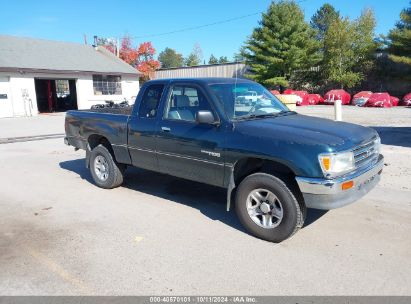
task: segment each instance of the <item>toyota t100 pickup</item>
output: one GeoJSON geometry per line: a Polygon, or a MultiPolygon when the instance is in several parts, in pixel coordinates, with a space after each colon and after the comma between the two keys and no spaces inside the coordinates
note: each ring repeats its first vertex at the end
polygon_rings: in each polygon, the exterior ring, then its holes
{"type": "Polygon", "coordinates": [[[232,204],[241,222],[251,234],[268,241],[279,242],[288,238],[303,226],[307,208],[328,209],[338,208],[356,201],[372,189],[379,181],[383,166],[383,157],[380,153],[380,138],[375,130],[358,125],[301,115],[291,111],[262,86],[252,81],[226,78],[201,78],[197,79],[169,79],[148,81],[142,87],[132,109],[106,109],[82,111],[68,111],[65,120],[66,144],[86,150],[86,164],[97,186],[108,189],[120,186],[127,166],[134,166],[220,187],[227,188],[227,212],[232,204]],[[238,97],[247,96],[251,93],[256,98],[254,103],[239,102],[238,97]]]}

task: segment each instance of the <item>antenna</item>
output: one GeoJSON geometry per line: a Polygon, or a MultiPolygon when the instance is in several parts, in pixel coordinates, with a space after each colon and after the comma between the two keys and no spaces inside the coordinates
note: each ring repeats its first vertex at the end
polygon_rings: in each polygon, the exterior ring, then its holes
{"type": "Polygon", "coordinates": [[[234,97],[233,108],[234,106],[233,112],[235,116],[235,107],[237,96],[237,88],[238,72],[238,63],[236,60],[235,65],[235,75],[234,92],[234,97]]]}

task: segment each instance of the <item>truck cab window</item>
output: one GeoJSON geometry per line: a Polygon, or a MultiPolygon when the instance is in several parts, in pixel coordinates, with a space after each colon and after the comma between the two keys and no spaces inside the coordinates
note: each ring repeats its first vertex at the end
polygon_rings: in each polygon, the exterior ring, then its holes
{"type": "Polygon", "coordinates": [[[142,98],[141,104],[139,110],[139,117],[142,118],[152,118],[156,117],[158,111],[158,107],[160,102],[164,87],[164,85],[152,85],[148,87],[147,87],[142,98]]]}
{"type": "Polygon", "coordinates": [[[201,91],[195,87],[187,86],[174,86],[170,95],[167,105],[165,114],[165,118],[174,120],[195,121],[196,113],[200,110],[207,110],[212,111],[209,103],[201,91]]]}

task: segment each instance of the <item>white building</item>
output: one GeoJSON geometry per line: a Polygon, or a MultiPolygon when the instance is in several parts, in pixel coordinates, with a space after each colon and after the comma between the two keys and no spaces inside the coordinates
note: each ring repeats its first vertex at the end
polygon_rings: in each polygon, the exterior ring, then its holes
{"type": "Polygon", "coordinates": [[[126,99],[132,104],[139,90],[139,79],[140,73],[129,65],[102,47],[95,47],[81,44],[26,38],[0,35],[0,117],[32,116],[45,112],[64,111],[70,109],[89,109],[93,104],[102,103],[107,100],[120,102],[126,99]]]}

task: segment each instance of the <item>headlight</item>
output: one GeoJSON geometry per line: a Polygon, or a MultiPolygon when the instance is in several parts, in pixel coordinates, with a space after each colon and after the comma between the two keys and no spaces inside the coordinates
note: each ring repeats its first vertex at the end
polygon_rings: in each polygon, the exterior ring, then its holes
{"type": "Polygon", "coordinates": [[[378,156],[380,154],[381,144],[381,140],[379,136],[377,136],[377,137],[374,141],[374,146],[375,152],[378,156]]]}
{"type": "Polygon", "coordinates": [[[320,165],[325,176],[329,176],[331,177],[343,174],[352,170],[355,168],[355,164],[353,152],[349,152],[335,153],[324,153],[319,155],[319,159],[320,165]]]}

